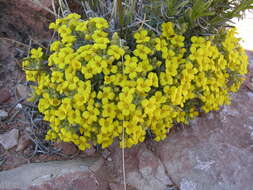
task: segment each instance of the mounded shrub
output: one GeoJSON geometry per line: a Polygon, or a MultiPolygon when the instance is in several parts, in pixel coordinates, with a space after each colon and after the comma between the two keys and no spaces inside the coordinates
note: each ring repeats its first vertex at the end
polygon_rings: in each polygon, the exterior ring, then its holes
{"type": "Polygon", "coordinates": [[[118,138],[121,147],[129,147],[144,141],[148,133],[157,141],[163,140],[171,128],[177,123],[187,123],[201,112],[207,112],[219,109],[222,105],[230,103],[232,92],[236,92],[239,88],[247,71],[247,57],[236,36],[236,28],[224,29],[215,35],[205,36],[191,36],[189,41],[176,30],[172,22],[165,22],[161,24],[161,34],[158,35],[152,31],[142,28],[133,34],[134,43],[128,44],[129,39],[121,39],[117,33],[111,33],[108,22],[104,18],[96,17],[83,20],[76,14],[70,14],[49,25],[59,36],[59,40],[53,42],[50,46],[50,52],[47,53],[40,48],[31,50],[30,56],[23,61],[23,67],[25,71],[27,80],[31,82],[34,92],[30,100],[38,102],[38,109],[44,116],[44,120],[49,121],[51,129],[47,133],[46,140],[60,140],[74,143],[82,150],[98,144],[105,148],[111,145],[118,138]]]}

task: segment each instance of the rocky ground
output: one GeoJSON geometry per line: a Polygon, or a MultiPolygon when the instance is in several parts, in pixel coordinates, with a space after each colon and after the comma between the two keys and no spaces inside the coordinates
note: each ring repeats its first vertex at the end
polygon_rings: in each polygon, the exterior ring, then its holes
{"type": "MultiPolygon", "coordinates": [[[[27,190],[66,190],[70,189],[77,190],[123,190],[123,151],[114,145],[108,149],[102,151],[93,148],[85,152],[79,152],[74,145],[65,143],[48,143],[43,140],[43,136],[47,128],[34,106],[25,100],[29,91],[19,64],[21,58],[25,56],[28,49],[33,46],[46,44],[51,37],[46,25],[54,16],[44,9],[51,6],[51,0],[38,1],[14,0],[0,0],[0,124],[0,190],[27,190]],[[41,2],[40,6],[32,2],[41,2]]],[[[159,143],[149,140],[124,152],[124,160],[127,189],[132,190],[242,190],[252,190],[253,184],[253,53],[249,51],[249,73],[246,81],[238,93],[234,95],[232,105],[223,107],[219,112],[214,112],[200,117],[191,122],[191,125],[170,134],[167,139],[159,143]]],[[[75,7],[75,3],[70,6],[75,7]]]]}

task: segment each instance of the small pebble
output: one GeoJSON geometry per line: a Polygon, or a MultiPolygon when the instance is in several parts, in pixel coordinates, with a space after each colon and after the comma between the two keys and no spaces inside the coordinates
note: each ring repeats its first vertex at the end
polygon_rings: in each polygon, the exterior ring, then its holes
{"type": "Polygon", "coordinates": [[[0,120],[3,120],[7,118],[8,117],[8,113],[6,111],[2,110],[0,110],[0,120]]]}
{"type": "Polygon", "coordinates": [[[29,94],[29,90],[27,86],[20,84],[19,83],[16,87],[17,94],[22,98],[27,98],[29,94]]]}
{"type": "Polygon", "coordinates": [[[22,104],[18,103],[16,106],[16,109],[22,109],[22,104]]]}
{"type": "Polygon", "coordinates": [[[253,90],[253,82],[249,82],[251,83],[246,83],[246,85],[252,92],[253,90]]]}
{"type": "Polygon", "coordinates": [[[110,153],[107,149],[104,149],[102,153],[102,156],[106,159],[109,157],[110,153]]]}
{"type": "Polygon", "coordinates": [[[4,103],[10,99],[11,95],[9,90],[5,88],[1,88],[3,89],[0,89],[0,104],[3,103],[4,103]]]}
{"type": "Polygon", "coordinates": [[[5,150],[11,149],[12,148],[18,144],[19,130],[17,129],[13,129],[3,134],[0,134],[0,144],[2,144],[2,146],[3,146],[5,150]]]}
{"type": "Polygon", "coordinates": [[[19,139],[18,144],[16,150],[17,152],[22,151],[28,147],[31,143],[31,141],[28,135],[26,134],[22,134],[19,139]]]}

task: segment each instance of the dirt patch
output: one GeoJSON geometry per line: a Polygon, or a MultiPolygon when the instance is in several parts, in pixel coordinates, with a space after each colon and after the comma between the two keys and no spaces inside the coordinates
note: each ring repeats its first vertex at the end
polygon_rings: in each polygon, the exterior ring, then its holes
{"type": "MultiPolygon", "coordinates": [[[[0,81],[0,90],[2,99],[0,103],[0,110],[3,110],[8,113],[8,117],[1,121],[0,122],[0,134],[3,134],[15,128],[19,131],[19,143],[25,143],[22,151],[16,151],[17,146],[6,151],[1,144],[0,147],[0,170],[4,170],[14,168],[22,164],[33,162],[62,159],[68,159],[64,155],[60,155],[58,150],[50,149],[51,145],[43,140],[48,125],[42,121],[41,117],[34,106],[26,102],[24,97],[17,93],[17,88],[21,84],[27,88],[27,83],[20,64],[22,59],[27,56],[28,49],[39,44],[46,44],[52,35],[48,29],[48,23],[53,20],[53,16],[42,8],[35,5],[32,1],[20,0],[12,0],[8,1],[4,0],[0,0],[0,81]],[[31,140],[30,141],[22,142],[23,137],[28,134],[31,140]]],[[[50,1],[41,1],[43,6],[48,6],[50,1]]]]}
{"type": "Polygon", "coordinates": [[[40,39],[47,38],[49,35],[48,24],[53,17],[47,12],[40,8],[36,8],[36,6],[32,7],[33,3],[28,3],[32,1],[20,0],[21,1],[16,0],[12,0],[8,1],[4,0],[0,0],[0,11],[1,9],[0,16],[0,36],[17,40],[28,44],[28,43],[31,38],[40,39]]]}

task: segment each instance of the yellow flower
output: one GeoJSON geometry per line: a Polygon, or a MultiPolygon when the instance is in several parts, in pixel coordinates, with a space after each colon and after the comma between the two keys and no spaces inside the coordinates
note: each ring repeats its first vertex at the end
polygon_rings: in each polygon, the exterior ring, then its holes
{"type": "Polygon", "coordinates": [[[101,73],[103,69],[107,68],[107,63],[106,61],[101,58],[103,57],[101,57],[97,55],[98,56],[96,56],[90,60],[89,64],[91,64],[96,72],[96,74],[101,73]]]}
{"type": "Polygon", "coordinates": [[[156,105],[156,101],[155,97],[150,98],[148,101],[148,99],[144,99],[141,103],[141,104],[145,111],[143,111],[147,114],[153,114],[153,113],[157,106],[156,105]]]}
{"type": "Polygon", "coordinates": [[[102,118],[99,120],[99,124],[101,125],[101,133],[104,134],[109,133],[107,132],[112,132],[114,128],[113,121],[111,118],[107,118],[107,119],[102,118]]]}
{"type": "Polygon", "coordinates": [[[95,18],[90,18],[89,20],[90,22],[94,22],[95,24],[98,29],[105,29],[109,27],[109,26],[108,22],[103,18],[101,17],[97,17],[95,18]]]}
{"type": "Polygon", "coordinates": [[[49,25],[49,29],[56,29],[54,30],[58,29],[58,25],[55,23],[50,23],[49,25]]]}
{"type": "Polygon", "coordinates": [[[42,48],[37,48],[39,49],[32,49],[31,52],[31,58],[39,59],[40,58],[43,56],[42,48]]]}
{"type": "Polygon", "coordinates": [[[109,33],[107,33],[102,30],[96,30],[92,35],[93,40],[96,42],[97,39],[103,38],[107,38],[108,34],[109,33]]]}
{"type": "Polygon", "coordinates": [[[84,104],[88,101],[89,95],[89,93],[85,92],[83,93],[76,93],[73,98],[73,102],[75,103],[76,107],[81,109],[83,107],[83,103],[84,104]]]}
{"type": "Polygon", "coordinates": [[[170,75],[171,76],[175,76],[179,73],[177,71],[178,67],[178,64],[174,62],[168,61],[166,59],[165,67],[166,65],[166,74],[170,75]]]}
{"type": "Polygon", "coordinates": [[[98,100],[99,99],[103,99],[102,100],[103,103],[107,103],[109,99],[110,100],[113,100],[115,96],[115,95],[110,87],[104,87],[101,92],[100,90],[97,95],[98,100]]]}
{"type": "Polygon", "coordinates": [[[133,112],[134,112],[136,106],[135,105],[124,101],[120,101],[117,106],[118,106],[118,107],[121,111],[123,115],[127,116],[131,114],[133,112]]]}
{"type": "Polygon", "coordinates": [[[26,76],[26,80],[29,81],[34,81],[34,83],[37,79],[38,73],[38,71],[32,71],[26,70],[28,71],[25,71],[26,76]]]}
{"type": "Polygon", "coordinates": [[[149,92],[151,89],[152,83],[153,82],[149,80],[145,80],[142,78],[138,78],[137,81],[137,85],[136,89],[141,92],[149,92]]]}
{"type": "Polygon", "coordinates": [[[176,35],[171,38],[170,39],[171,44],[178,47],[184,47],[184,40],[185,40],[184,36],[178,35],[176,35]]]}
{"type": "Polygon", "coordinates": [[[22,62],[22,67],[24,67],[24,68],[29,66],[30,64],[31,63],[27,60],[26,60],[22,62]]]}
{"type": "Polygon", "coordinates": [[[113,45],[109,46],[107,53],[109,55],[113,56],[114,58],[114,59],[118,60],[123,56],[125,52],[124,49],[123,49],[120,47],[116,45],[113,45]]]}
{"type": "Polygon", "coordinates": [[[81,112],[77,109],[75,110],[70,110],[68,113],[68,120],[70,124],[80,124],[82,123],[82,119],[80,113],[81,112]]]}
{"type": "Polygon", "coordinates": [[[55,98],[50,98],[50,100],[49,101],[52,106],[58,106],[61,102],[59,99],[55,98]]]}
{"type": "Polygon", "coordinates": [[[87,64],[86,66],[82,67],[81,71],[83,74],[86,80],[87,79],[91,79],[92,78],[95,73],[96,75],[96,71],[92,65],[93,64],[87,64]]]}
{"type": "Polygon", "coordinates": [[[136,43],[142,43],[147,42],[151,39],[150,38],[148,35],[148,31],[144,29],[143,29],[139,31],[134,34],[134,38],[136,39],[136,43]]]}
{"type": "Polygon", "coordinates": [[[87,31],[88,27],[87,28],[88,22],[86,21],[82,21],[78,23],[75,29],[77,31],[83,32],[87,31]]]}
{"type": "Polygon", "coordinates": [[[173,27],[173,23],[169,22],[165,23],[163,23],[162,26],[162,33],[166,38],[170,38],[171,36],[175,35],[175,33],[173,27]]]}
{"type": "Polygon", "coordinates": [[[136,90],[135,89],[135,88],[124,87],[122,90],[123,91],[119,94],[119,98],[121,101],[128,102],[130,104],[132,102],[133,98],[133,96],[136,90]]]}
{"type": "Polygon", "coordinates": [[[63,25],[59,27],[58,31],[61,36],[70,35],[72,32],[70,28],[66,25],[63,25]]]}
{"type": "Polygon", "coordinates": [[[159,38],[155,38],[156,45],[155,46],[156,50],[159,51],[164,50],[162,49],[167,48],[167,43],[165,39],[159,38]]]}
{"type": "Polygon", "coordinates": [[[38,107],[39,111],[43,113],[44,111],[45,113],[46,109],[48,109],[50,104],[49,103],[47,99],[43,98],[42,97],[39,101],[38,107]]]}
{"type": "Polygon", "coordinates": [[[147,58],[146,60],[144,60],[138,63],[138,69],[137,67],[138,72],[142,72],[145,73],[152,70],[153,68],[151,64],[149,62],[147,58]]]}
{"type": "Polygon", "coordinates": [[[152,52],[151,49],[146,46],[138,44],[136,47],[136,48],[133,52],[135,56],[137,56],[144,60],[148,58],[148,54],[149,56],[152,52]]]}
{"type": "Polygon", "coordinates": [[[96,122],[100,113],[99,109],[93,107],[93,108],[87,111],[84,111],[82,115],[83,118],[89,123],[96,122]]]}
{"type": "Polygon", "coordinates": [[[58,71],[53,71],[52,74],[51,81],[56,83],[63,82],[63,73],[62,73],[58,71]]]}
{"type": "Polygon", "coordinates": [[[81,66],[81,62],[77,60],[73,59],[75,60],[72,60],[70,64],[73,69],[76,70],[80,70],[82,65],[81,66]]]}
{"type": "Polygon", "coordinates": [[[130,79],[134,79],[137,75],[138,67],[137,63],[133,62],[130,62],[132,63],[127,64],[125,68],[124,69],[124,73],[129,74],[129,77],[130,79]]]}
{"type": "Polygon", "coordinates": [[[87,143],[87,138],[86,140],[84,136],[80,136],[78,142],[78,148],[83,151],[89,148],[90,148],[90,144],[87,143]]]}
{"type": "Polygon", "coordinates": [[[107,49],[107,46],[110,42],[108,38],[98,38],[94,41],[96,42],[93,46],[93,47],[95,50],[99,50],[99,49],[103,50],[107,49]]]}
{"type": "Polygon", "coordinates": [[[102,113],[103,117],[109,117],[113,119],[115,118],[116,114],[116,112],[117,106],[112,103],[108,104],[104,104],[103,107],[103,111],[102,113]]]}
{"type": "Polygon", "coordinates": [[[68,15],[65,19],[70,19],[71,20],[72,19],[77,20],[81,18],[81,16],[76,13],[72,13],[68,15]]]}
{"type": "Polygon", "coordinates": [[[71,109],[71,103],[72,105],[71,101],[72,102],[71,98],[67,97],[66,97],[62,99],[62,106],[67,107],[65,108],[70,107],[71,109]]]}
{"type": "Polygon", "coordinates": [[[76,37],[71,35],[64,35],[66,34],[62,35],[62,42],[65,44],[70,43],[70,44],[76,41],[76,37]]]}
{"type": "Polygon", "coordinates": [[[148,75],[148,79],[152,85],[152,86],[156,87],[160,87],[158,85],[158,78],[156,74],[152,72],[151,71],[148,75]]]}
{"type": "Polygon", "coordinates": [[[64,120],[66,118],[67,114],[67,110],[65,110],[61,105],[58,110],[56,110],[55,114],[60,120],[64,120]]]}
{"type": "Polygon", "coordinates": [[[170,85],[173,84],[173,79],[170,73],[161,72],[160,75],[160,82],[162,86],[170,85]]]}
{"type": "Polygon", "coordinates": [[[58,51],[60,47],[61,43],[60,41],[57,41],[53,42],[50,46],[50,50],[51,52],[56,51],[58,51]]]}

